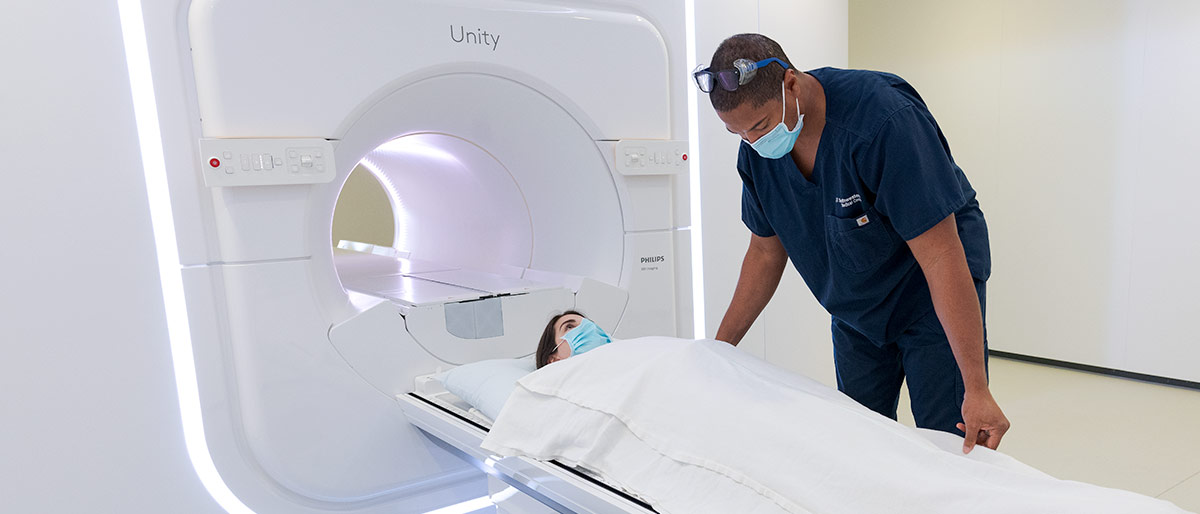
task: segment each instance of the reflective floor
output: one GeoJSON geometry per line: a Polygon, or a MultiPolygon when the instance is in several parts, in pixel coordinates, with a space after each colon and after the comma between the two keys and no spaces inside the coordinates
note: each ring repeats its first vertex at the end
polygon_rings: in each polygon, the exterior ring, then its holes
{"type": "MultiPolygon", "coordinates": [[[[1189,511],[1200,512],[1200,391],[1154,384],[998,358],[990,360],[991,390],[1014,427],[1003,440],[1001,450],[1055,477],[1124,489],[1168,500],[1189,511]]],[[[900,421],[912,426],[906,395],[901,400],[900,421]]]]}

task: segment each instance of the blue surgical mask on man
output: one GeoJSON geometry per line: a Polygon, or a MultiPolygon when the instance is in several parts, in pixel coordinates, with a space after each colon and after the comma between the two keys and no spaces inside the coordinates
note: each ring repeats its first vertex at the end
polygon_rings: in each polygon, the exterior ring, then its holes
{"type": "MultiPolygon", "coordinates": [[[[794,130],[788,130],[784,119],[769,132],[751,144],[752,148],[761,156],[768,159],[777,159],[786,155],[792,150],[803,125],[803,114],[799,114],[799,102],[796,98],[796,107],[798,114],[798,120],[794,130]]],[[[784,86],[781,82],[781,92],[783,96],[784,114],[783,118],[786,119],[786,96],[784,86]]]]}
{"type": "Polygon", "coordinates": [[[563,339],[569,344],[572,351],[572,355],[578,355],[586,352],[611,342],[610,337],[591,320],[584,318],[579,325],[570,330],[564,334],[563,339]]]}

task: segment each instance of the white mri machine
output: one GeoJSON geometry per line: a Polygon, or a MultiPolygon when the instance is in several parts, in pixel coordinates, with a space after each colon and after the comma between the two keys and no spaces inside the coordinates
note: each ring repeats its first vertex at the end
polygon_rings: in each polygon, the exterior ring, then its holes
{"type": "Polygon", "coordinates": [[[444,401],[416,396],[418,378],[465,362],[530,355],[550,312],[578,307],[617,337],[691,334],[691,290],[684,27],[683,2],[339,1],[193,0],[180,15],[180,70],[187,83],[193,165],[169,171],[208,452],[222,480],[241,503],[258,512],[423,512],[494,493],[505,511],[645,512],[639,502],[564,466],[515,458],[494,461],[477,448],[486,426],[444,401]],[[392,248],[335,249],[329,231],[341,187],[356,165],[372,171],[390,194],[397,232],[392,248]]]}

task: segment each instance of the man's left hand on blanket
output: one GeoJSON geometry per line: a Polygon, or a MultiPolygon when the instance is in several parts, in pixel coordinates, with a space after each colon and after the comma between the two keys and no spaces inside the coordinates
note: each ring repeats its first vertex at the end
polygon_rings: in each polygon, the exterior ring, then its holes
{"type": "Polygon", "coordinates": [[[967,391],[962,407],[963,423],[958,423],[957,427],[965,433],[963,452],[968,453],[978,444],[994,450],[998,448],[1001,440],[1010,427],[1010,423],[988,390],[984,390],[976,392],[967,391]]]}

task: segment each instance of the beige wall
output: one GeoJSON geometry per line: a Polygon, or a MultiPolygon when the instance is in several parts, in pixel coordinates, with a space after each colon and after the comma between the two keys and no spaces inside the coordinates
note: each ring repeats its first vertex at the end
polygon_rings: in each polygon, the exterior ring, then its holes
{"type": "Polygon", "coordinates": [[[391,246],[394,240],[395,224],[392,207],[387,193],[379,181],[367,170],[359,165],[350,174],[338,198],[335,209],[332,230],[332,242],[336,246],[339,240],[346,240],[369,243],[384,246],[391,246]]]}
{"type": "Polygon", "coordinates": [[[994,270],[989,286],[989,336],[994,349],[1200,381],[1200,371],[1185,362],[1200,362],[1200,338],[1190,322],[1200,311],[1194,262],[1200,261],[1200,219],[1191,212],[1192,193],[1200,186],[1193,151],[1200,101],[1194,91],[1200,88],[1200,3],[1181,0],[1040,0],[1036,1],[920,0],[908,1],[854,0],[850,2],[850,66],[895,72],[910,81],[923,95],[946,135],[956,159],[974,185],[991,230],[994,270]]]}

